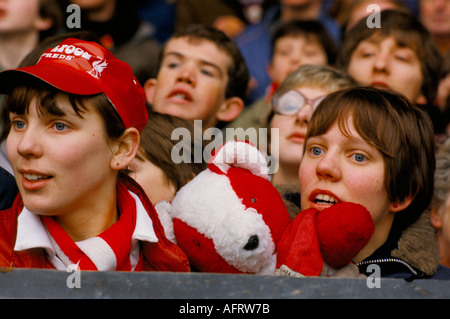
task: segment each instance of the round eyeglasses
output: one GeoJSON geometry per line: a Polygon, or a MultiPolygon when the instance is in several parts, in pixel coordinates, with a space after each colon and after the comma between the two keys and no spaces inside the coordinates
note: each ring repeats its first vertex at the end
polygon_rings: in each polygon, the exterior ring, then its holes
{"type": "Polygon", "coordinates": [[[310,99],[305,96],[300,92],[295,90],[291,90],[284,93],[277,94],[277,93],[273,96],[272,101],[273,109],[276,114],[285,115],[295,115],[307,104],[311,105],[313,112],[325,96],[320,96],[314,99],[310,99]]]}

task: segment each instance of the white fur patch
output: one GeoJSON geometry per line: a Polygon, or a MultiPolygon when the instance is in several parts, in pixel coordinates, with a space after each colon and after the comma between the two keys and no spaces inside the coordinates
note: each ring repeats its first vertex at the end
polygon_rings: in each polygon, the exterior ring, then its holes
{"type": "Polygon", "coordinates": [[[249,170],[252,173],[263,178],[268,179],[270,178],[268,174],[269,170],[268,164],[264,156],[254,145],[240,141],[229,141],[222,146],[217,152],[215,156],[209,160],[226,173],[230,166],[237,167],[249,170]]]}
{"type": "Polygon", "coordinates": [[[169,240],[176,244],[177,244],[173,229],[173,222],[172,218],[170,214],[171,204],[167,201],[161,201],[154,205],[154,206],[159,218],[162,225],[164,229],[165,235],[169,240]]]}
{"type": "Polygon", "coordinates": [[[178,218],[186,223],[207,237],[213,240],[217,252],[230,264],[243,272],[266,273],[274,272],[275,267],[274,255],[275,249],[269,228],[264,222],[262,216],[252,208],[246,208],[233,190],[227,176],[214,173],[209,170],[205,170],[179,191],[173,201],[170,210],[172,218],[178,218]],[[258,247],[252,250],[247,250],[243,248],[247,243],[249,238],[254,235],[258,236],[259,242],[258,247]]]}

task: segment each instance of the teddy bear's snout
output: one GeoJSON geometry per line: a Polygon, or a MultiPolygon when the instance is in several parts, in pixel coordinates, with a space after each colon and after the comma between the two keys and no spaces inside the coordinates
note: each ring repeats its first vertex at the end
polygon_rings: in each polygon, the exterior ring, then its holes
{"type": "Polygon", "coordinates": [[[245,250],[252,250],[257,248],[259,244],[259,239],[257,235],[252,235],[249,239],[247,243],[244,247],[245,250]]]}

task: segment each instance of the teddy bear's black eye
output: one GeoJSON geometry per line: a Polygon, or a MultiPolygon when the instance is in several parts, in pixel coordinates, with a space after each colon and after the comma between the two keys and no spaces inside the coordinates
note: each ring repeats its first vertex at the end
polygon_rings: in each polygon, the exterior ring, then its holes
{"type": "Polygon", "coordinates": [[[254,203],[257,201],[256,198],[251,198],[251,201],[254,203]]]}

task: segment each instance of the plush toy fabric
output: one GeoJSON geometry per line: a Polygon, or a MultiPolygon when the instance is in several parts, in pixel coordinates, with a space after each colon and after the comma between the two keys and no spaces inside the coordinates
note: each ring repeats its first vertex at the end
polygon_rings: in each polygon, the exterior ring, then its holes
{"type": "Polygon", "coordinates": [[[277,247],[278,254],[277,261],[277,273],[286,275],[305,276],[333,275],[336,270],[346,267],[359,252],[368,242],[374,230],[374,223],[367,209],[359,204],[342,202],[321,211],[311,208],[300,212],[297,216],[289,225],[284,232],[277,247]]]}
{"type": "Polygon", "coordinates": [[[292,221],[279,192],[269,181],[267,161],[257,148],[248,142],[238,141],[229,141],[223,145],[213,154],[206,169],[178,191],[172,203],[162,202],[155,205],[165,229],[167,237],[178,244],[188,257],[193,270],[204,272],[310,276],[329,275],[329,270],[339,269],[349,264],[354,256],[366,245],[373,231],[373,222],[368,211],[360,205],[349,203],[340,203],[321,211],[310,209],[300,212],[292,221]]]}
{"type": "MultiPolygon", "coordinates": [[[[290,222],[289,215],[279,193],[269,180],[267,161],[257,148],[250,143],[238,141],[230,141],[221,146],[210,159],[208,168],[179,190],[171,204],[163,203],[157,205],[158,214],[168,211],[173,223],[173,237],[169,234],[186,253],[194,270],[205,272],[234,273],[274,274],[276,261],[276,247],[283,231],[290,222]]],[[[170,224],[170,218],[163,218],[170,224]]]]}

